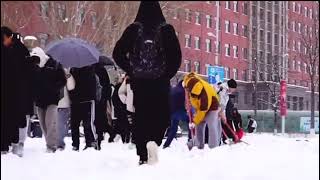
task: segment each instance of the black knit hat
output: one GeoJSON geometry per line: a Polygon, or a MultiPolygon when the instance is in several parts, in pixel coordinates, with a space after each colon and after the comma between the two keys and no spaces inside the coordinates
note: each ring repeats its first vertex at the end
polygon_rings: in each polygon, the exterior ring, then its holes
{"type": "Polygon", "coordinates": [[[237,84],[235,80],[234,79],[230,79],[230,81],[229,79],[227,83],[229,88],[237,88],[237,84]]]}
{"type": "Polygon", "coordinates": [[[2,26],[1,29],[1,39],[3,43],[3,40],[4,36],[3,38],[4,35],[8,36],[12,36],[13,32],[11,29],[5,26],[2,26]]]}

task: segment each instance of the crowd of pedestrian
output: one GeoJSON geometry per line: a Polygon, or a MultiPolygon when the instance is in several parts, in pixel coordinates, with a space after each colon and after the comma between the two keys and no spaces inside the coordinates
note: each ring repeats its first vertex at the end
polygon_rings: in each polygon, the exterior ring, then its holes
{"type": "MultiPolygon", "coordinates": [[[[219,147],[228,137],[237,143],[243,135],[241,116],[237,109],[229,98],[237,87],[236,81],[231,79],[214,87],[194,73],[187,74],[175,87],[170,87],[170,80],[177,72],[181,64],[181,54],[180,45],[172,25],[167,24],[158,2],[143,2],[140,5],[136,18],[133,23],[128,26],[115,46],[113,53],[113,58],[116,64],[125,72],[115,84],[111,84],[105,63],[99,62],[82,67],[66,67],[39,46],[28,50],[24,45],[19,34],[6,27],[1,27],[1,81],[3,89],[1,95],[1,154],[7,154],[11,146],[12,153],[23,156],[24,142],[26,138],[28,121],[32,115],[37,114],[46,145],[46,151],[51,154],[58,150],[63,151],[66,147],[64,140],[70,129],[72,140],[72,150],[79,151],[80,143],[80,126],[84,129],[85,149],[90,148],[101,150],[101,144],[107,132],[109,135],[108,143],[117,141],[118,134],[121,138],[122,142],[136,148],[139,159],[139,164],[155,164],[158,160],[157,150],[161,144],[166,131],[168,136],[162,148],[168,148],[176,136],[179,120],[190,124],[188,136],[188,142],[192,141],[191,146],[196,145],[199,149],[203,149],[206,142],[206,133],[209,148],[219,147]],[[187,101],[191,103],[192,109],[186,106],[187,101]]],[[[250,116],[250,121],[248,127],[250,133],[255,131],[256,123],[250,116]]]]}

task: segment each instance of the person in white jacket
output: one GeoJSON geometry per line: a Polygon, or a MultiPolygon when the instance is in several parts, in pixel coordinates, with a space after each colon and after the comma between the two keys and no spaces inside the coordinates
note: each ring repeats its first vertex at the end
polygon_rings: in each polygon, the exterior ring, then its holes
{"type": "Polygon", "coordinates": [[[65,145],[64,138],[67,134],[68,132],[68,122],[70,118],[70,114],[71,112],[70,108],[71,106],[71,102],[69,96],[69,92],[67,91],[73,90],[75,87],[75,81],[73,77],[70,72],[70,68],[66,69],[65,67],[64,69],[65,73],[67,82],[65,87],[64,88],[64,97],[59,101],[58,106],[58,119],[57,123],[58,129],[58,149],[63,150],[65,149],[65,145]]]}
{"type": "MultiPolygon", "coordinates": [[[[126,104],[127,114],[129,125],[129,139],[126,138],[126,142],[129,142],[134,143],[133,126],[134,120],[133,120],[135,109],[133,104],[133,100],[134,96],[132,89],[131,90],[130,80],[129,76],[126,75],[124,80],[121,86],[120,86],[118,94],[120,99],[122,102],[122,103],[126,104]]],[[[130,149],[132,147],[131,145],[130,149]]]]}

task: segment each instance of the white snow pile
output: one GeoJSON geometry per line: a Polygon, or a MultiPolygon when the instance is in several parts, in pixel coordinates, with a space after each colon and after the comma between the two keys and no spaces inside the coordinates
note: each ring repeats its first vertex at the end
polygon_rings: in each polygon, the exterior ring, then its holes
{"type": "MultiPolygon", "coordinates": [[[[226,145],[213,149],[207,147],[203,150],[199,150],[195,147],[192,151],[188,151],[185,137],[179,138],[173,141],[170,148],[163,150],[159,149],[159,163],[153,166],[147,165],[138,166],[138,159],[135,150],[131,150],[120,142],[112,143],[103,142],[101,151],[97,151],[90,149],[85,151],[75,152],[71,151],[71,138],[66,139],[67,145],[66,150],[52,154],[45,153],[45,148],[44,139],[30,139],[26,140],[24,157],[20,158],[11,154],[1,155],[1,179],[6,180],[117,180],[212,180],[282,180],[286,179],[295,180],[319,180],[319,134],[312,138],[285,136],[274,136],[270,134],[252,134],[246,136],[242,139],[251,145],[240,143],[232,146],[226,145]]],[[[81,139],[82,147],[85,145],[81,139]]]]}

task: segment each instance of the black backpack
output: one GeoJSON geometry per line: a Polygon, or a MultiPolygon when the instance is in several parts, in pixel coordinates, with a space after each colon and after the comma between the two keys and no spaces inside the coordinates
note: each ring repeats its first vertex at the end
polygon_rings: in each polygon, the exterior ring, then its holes
{"type": "Polygon", "coordinates": [[[133,50],[129,55],[130,68],[132,69],[132,74],[130,75],[134,78],[145,79],[156,79],[163,76],[167,71],[167,62],[166,64],[164,49],[162,45],[161,34],[160,30],[164,26],[168,24],[164,23],[159,25],[153,37],[148,37],[143,30],[143,24],[136,22],[134,23],[139,26],[138,35],[134,43],[133,50]]]}

